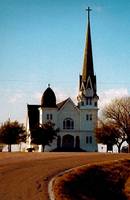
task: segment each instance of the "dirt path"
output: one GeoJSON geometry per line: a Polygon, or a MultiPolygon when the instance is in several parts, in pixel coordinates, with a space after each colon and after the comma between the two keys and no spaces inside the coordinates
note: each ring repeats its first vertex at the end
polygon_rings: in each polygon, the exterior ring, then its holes
{"type": "Polygon", "coordinates": [[[130,154],[109,154],[89,153],[0,153],[0,199],[3,200],[48,200],[48,183],[53,176],[60,172],[70,168],[85,164],[89,164],[97,162],[111,160],[115,160],[121,158],[126,158],[130,157],[130,154]]]}

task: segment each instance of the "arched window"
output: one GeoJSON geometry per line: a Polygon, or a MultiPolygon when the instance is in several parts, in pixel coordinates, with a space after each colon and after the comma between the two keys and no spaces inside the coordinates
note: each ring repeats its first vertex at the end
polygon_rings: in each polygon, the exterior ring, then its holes
{"type": "Polygon", "coordinates": [[[74,121],[70,118],[66,118],[63,122],[63,129],[74,129],[74,121]]]}

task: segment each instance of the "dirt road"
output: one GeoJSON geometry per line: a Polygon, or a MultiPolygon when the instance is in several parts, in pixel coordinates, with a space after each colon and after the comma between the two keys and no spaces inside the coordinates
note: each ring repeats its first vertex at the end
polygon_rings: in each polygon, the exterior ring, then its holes
{"type": "Polygon", "coordinates": [[[130,155],[128,154],[110,154],[90,153],[0,153],[0,199],[3,200],[48,200],[48,183],[52,177],[58,173],[67,169],[71,168],[85,164],[91,164],[97,162],[105,161],[110,160],[115,160],[121,158],[128,158],[130,155]]]}

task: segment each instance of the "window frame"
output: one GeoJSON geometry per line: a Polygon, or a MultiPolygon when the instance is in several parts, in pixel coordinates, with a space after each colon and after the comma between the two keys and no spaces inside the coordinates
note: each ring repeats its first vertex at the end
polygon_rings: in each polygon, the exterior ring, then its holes
{"type": "Polygon", "coordinates": [[[91,114],[86,114],[86,121],[92,121],[93,119],[93,115],[91,114]]]}
{"type": "Polygon", "coordinates": [[[51,113],[47,113],[46,116],[47,121],[48,120],[52,120],[53,118],[53,114],[51,113]]]}
{"type": "Polygon", "coordinates": [[[69,130],[73,130],[74,128],[74,120],[71,118],[65,118],[63,121],[63,129],[69,130]]]}

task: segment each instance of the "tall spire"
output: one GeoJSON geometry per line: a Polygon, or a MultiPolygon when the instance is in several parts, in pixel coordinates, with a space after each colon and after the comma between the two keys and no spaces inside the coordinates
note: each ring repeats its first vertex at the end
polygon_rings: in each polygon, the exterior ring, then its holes
{"type": "Polygon", "coordinates": [[[80,75],[79,80],[79,94],[77,98],[78,99],[78,103],[79,107],[83,108],[87,106],[94,106],[94,109],[97,108],[98,97],[97,94],[96,77],[94,74],[93,60],[92,51],[91,35],[90,24],[90,13],[91,9],[89,7],[86,9],[88,13],[88,22],[87,29],[86,40],[84,53],[83,68],[82,74],[80,75]]]}
{"type": "Polygon", "coordinates": [[[94,75],[93,62],[92,50],[91,37],[90,22],[90,12],[91,10],[89,6],[86,10],[87,10],[88,14],[88,25],[87,29],[86,42],[84,54],[83,68],[82,75],[82,81],[85,81],[86,82],[88,76],[92,76],[94,75]]]}

